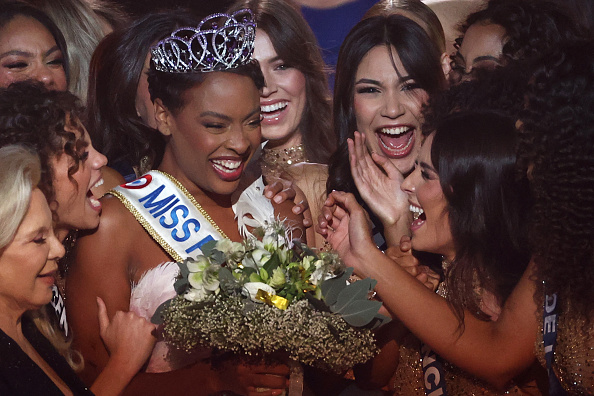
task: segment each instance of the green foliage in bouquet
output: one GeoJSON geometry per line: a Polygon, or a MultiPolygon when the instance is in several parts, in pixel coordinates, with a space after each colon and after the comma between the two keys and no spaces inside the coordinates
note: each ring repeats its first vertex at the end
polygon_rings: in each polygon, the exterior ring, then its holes
{"type": "Polygon", "coordinates": [[[190,351],[199,346],[262,358],[279,353],[304,364],[339,373],[374,356],[377,351],[371,329],[388,319],[377,313],[382,303],[368,300],[368,295],[375,285],[375,280],[367,279],[347,284],[352,268],[346,270],[336,254],[331,252],[316,252],[305,245],[291,242],[284,224],[280,221],[255,230],[254,234],[259,238],[248,238],[240,243],[225,239],[203,245],[201,255],[178,264],[180,272],[174,287],[179,296],[161,305],[153,317],[154,323],[164,323],[164,339],[176,347],[190,351]]]}

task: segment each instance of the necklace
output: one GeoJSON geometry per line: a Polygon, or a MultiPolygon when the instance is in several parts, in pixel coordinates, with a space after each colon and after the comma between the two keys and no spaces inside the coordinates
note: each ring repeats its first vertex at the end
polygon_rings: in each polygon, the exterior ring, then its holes
{"type": "Polygon", "coordinates": [[[293,165],[304,162],[308,162],[305,153],[304,144],[299,144],[299,145],[283,149],[264,149],[261,157],[262,173],[265,177],[279,177],[283,171],[293,165]]]}

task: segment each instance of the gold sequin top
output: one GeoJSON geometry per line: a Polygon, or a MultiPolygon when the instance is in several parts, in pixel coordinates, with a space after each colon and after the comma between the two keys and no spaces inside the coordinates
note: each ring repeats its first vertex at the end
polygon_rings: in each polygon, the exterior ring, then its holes
{"type": "Polygon", "coordinates": [[[303,144],[301,144],[296,146],[284,149],[268,149],[264,148],[261,158],[261,163],[262,173],[265,179],[270,177],[277,178],[289,167],[296,164],[304,162],[308,162],[306,158],[303,144]]]}
{"type": "MultiPolygon", "coordinates": [[[[594,322],[590,321],[586,327],[586,319],[572,315],[570,304],[565,304],[561,301],[562,307],[557,324],[557,342],[554,354],[554,361],[553,368],[562,385],[570,395],[594,395],[594,322]]],[[[537,338],[536,349],[535,353],[542,366],[546,367],[544,351],[542,312],[543,304],[541,304],[539,332],[537,338]]]]}
{"type": "MultiPolygon", "coordinates": [[[[398,367],[392,378],[392,390],[394,395],[419,396],[425,396],[424,383],[424,374],[422,368],[422,362],[420,350],[421,346],[421,342],[410,332],[403,340],[399,350],[400,354],[398,367]]],[[[442,361],[445,378],[445,384],[448,395],[520,395],[524,394],[521,389],[515,386],[504,392],[498,390],[488,384],[446,361],[442,361]]],[[[448,298],[448,289],[445,281],[440,283],[437,292],[443,298],[448,298]]],[[[452,263],[444,260],[441,265],[445,274],[450,268],[452,263]]],[[[481,289],[477,287],[477,298],[481,293],[481,289]]]]}

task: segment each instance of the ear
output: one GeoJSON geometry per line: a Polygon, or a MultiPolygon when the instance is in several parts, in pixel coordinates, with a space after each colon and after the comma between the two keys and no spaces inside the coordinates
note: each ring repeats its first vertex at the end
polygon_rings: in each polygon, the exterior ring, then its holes
{"type": "Polygon", "coordinates": [[[447,77],[447,76],[451,70],[451,61],[449,55],[445,52],[441,54],[440,61],[444,75],[447,77]]]}
{"type": "Polygon", "coordinates": [[[153,103],[157,128],[165,137],[171,135],[171,130],[173,119],[171,112],[165,106],[159,97],[153,103]]]}

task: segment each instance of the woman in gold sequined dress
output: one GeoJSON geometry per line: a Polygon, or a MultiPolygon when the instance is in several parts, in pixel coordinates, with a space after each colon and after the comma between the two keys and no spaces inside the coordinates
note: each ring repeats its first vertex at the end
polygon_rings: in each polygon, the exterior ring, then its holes
{"type": "MultiPolygon", "coordinates": [[[[231,9],[250,8],[254,13],[257,24],[254,58],[258,60],[265,78],[265,86],[260,95],[260,102],[262,113],[262,136],[267,142],[263,149],[260,161],[261,171],[267,182],[279,177],[292,180],[304,192],[315,220],[325,198],[328,161],[336,146],[331,126],[332,119],[330,94],[324,70],[325,66],[315,36],[295,5],[285,0],[240,0],[231,9]]],[[[323,240],[310,228],[308,236],[309,242],[321,247],[323,240]]]]}

